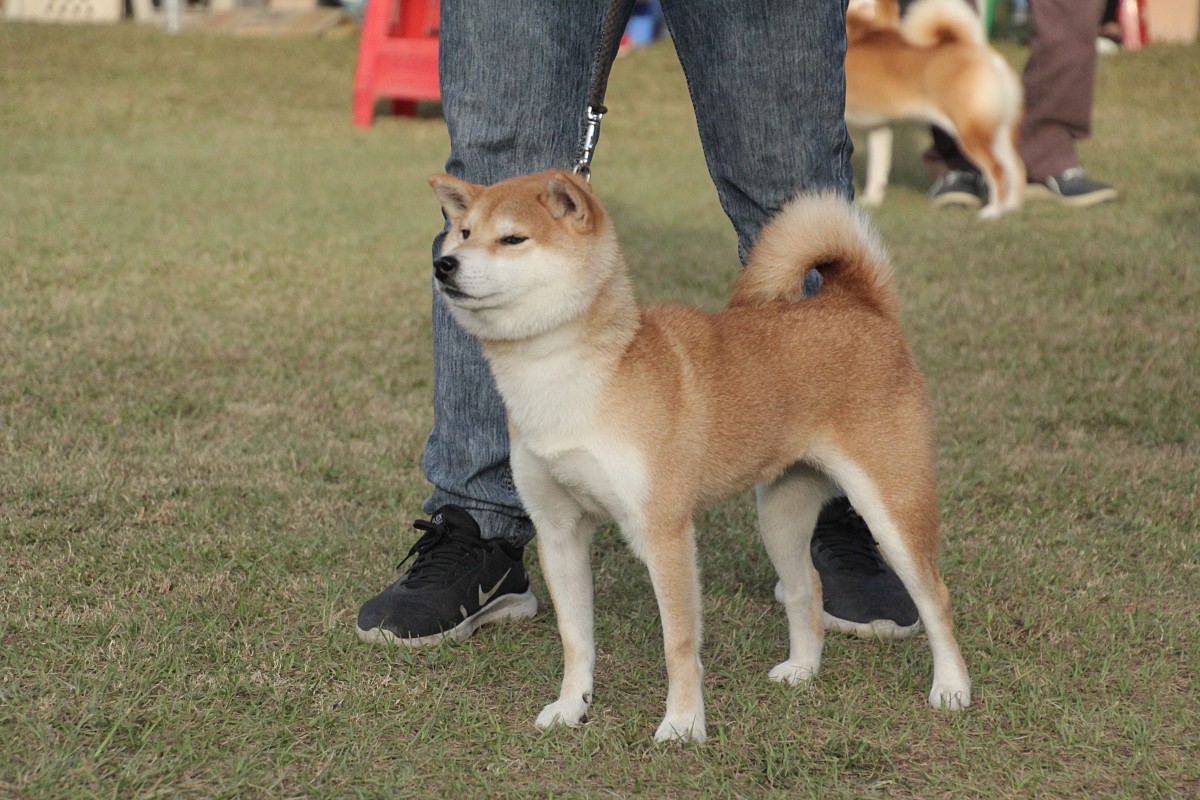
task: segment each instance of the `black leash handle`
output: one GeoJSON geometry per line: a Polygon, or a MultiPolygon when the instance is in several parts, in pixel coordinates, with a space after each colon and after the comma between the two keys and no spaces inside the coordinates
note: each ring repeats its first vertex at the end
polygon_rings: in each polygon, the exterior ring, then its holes
{"type": "Polygon", "coordinates": [[[612,0],[602,26],[599,48],[593,64],[589,96],[583,119],[583,132],[574,171],[590,181],[590,166],[599,138],[602,118],[607,112],[604,101],[609,75],[623,33],[634,8],[635,0],[612,0]]]}

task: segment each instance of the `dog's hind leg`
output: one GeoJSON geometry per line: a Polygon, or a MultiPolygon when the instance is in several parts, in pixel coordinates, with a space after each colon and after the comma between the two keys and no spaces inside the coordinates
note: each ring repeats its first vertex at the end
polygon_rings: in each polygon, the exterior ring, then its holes
{"type": "Polygon", "coordinates": [[[928,702],[934,707],[953,710],[967,707],[971,700],[971,684],[954,634],[951,602],[937,566],[939,525],[932,459],[922,458],[905,459],[904,447],[874,447],[876,451],[889,453],[887,463],[867,467],[868,462],[837,456],[823,458],[876,539],[884,556],[895,570],[912,597],[927,635],[933,657],[933,680],[928,702]]]}
{"type": "Polygon", "coordinates": [[[666,714],[654,736],[657,741],[681,740],[702,743],[707,738],[702,685],[702,668],[699,655],[702,632],[701,594],[693,525],[689,515],[677,521],[656,516],[641,533],[632,532],[632,538],[645,537],[646,546],[642,552],[648,568],[658,603],[663,627],[664,647],[668,678],[666,714]]]}
{"type": "Polygon", "coordinates": [[[819,578],[812,563],[809,543],[821,506],[832,495],[832,486],[824,475],[805,465],[796,465],[772,482],[756,487],[757,510],[763,542],[780,579],[781,599],[785,607],[789,629],[789,658],[769,671],[769,679],[793,684],[813,678],[818,672],[823,648],[822,597],[819,578]]]}
{"type": "Polygon", "coordinates": [[[986,181],[989,193],[988,202],[980,212],[980,219],[993,219],[1020,207],[1023,197],[1025,178],[1024,165],[1014,146],[1013,129],[1007,126],[996,127],[980,124],[965,124],[959,136],[959,143],[964,154],[979,167],[986,181]]]}

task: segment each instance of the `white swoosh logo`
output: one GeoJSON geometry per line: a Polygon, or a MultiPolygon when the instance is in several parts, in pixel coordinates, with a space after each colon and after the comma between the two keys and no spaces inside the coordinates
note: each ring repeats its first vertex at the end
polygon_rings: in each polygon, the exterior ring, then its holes
{"type": "Polygon", "coordinates": [[[498,590],[503,582],[511,572],[511,569],[506,572],[492,588],[492,589],[485,593],[482,588],[482,586],[478,587],[478,596],[479,604],[481,608],[487,603],[498,590]]]}

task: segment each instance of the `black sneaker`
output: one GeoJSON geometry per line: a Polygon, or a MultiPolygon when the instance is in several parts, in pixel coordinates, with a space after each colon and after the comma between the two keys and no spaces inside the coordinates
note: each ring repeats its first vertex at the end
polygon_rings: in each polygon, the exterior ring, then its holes
{"type": "Polygon", "coordinates": [[[1048,197],[1068,206],[1078,208],[1085,208],[1116,199],[1119,193],[1112,186],[1089,178],[1081,167],[1072,167],[1060,173],[1029,184],[1029,195],[1048,197]]]}
{"type": "Polygon", "coordinates": [[[537,612],[537,600],[530,587],[523,564],[523,549],[499,540],[482,540],[478,524],[463,508],[445,504],[430,521],[417,520],[413,527],[424,532],[397,569],[415,555],[413,564],[402,577],[359,609],[356,632],[363,641],[417,647],[450,639],[459,643],[468,639],[481,625],[505,619],[531,617],[537,612]]]}
{"type": "Polygon", "coordinates": [[[811,554],[822,584],[825,628],[866,638],[903,639],[919,629],[919,617],[914,603],[897,575],[880,555],[877,545],[865,522],[844,496],[828,502],[820,513],[811,543],[811,554]]]}
{"type": "Polygon", "coordinates": [[[937,179],[931,188],[930,193],[931,204],[936,207],[960,206],[974,208],[980,208],[988,198],[987,187],[980,173],[958,170],[954,170],[946,173],[937,179]]]}

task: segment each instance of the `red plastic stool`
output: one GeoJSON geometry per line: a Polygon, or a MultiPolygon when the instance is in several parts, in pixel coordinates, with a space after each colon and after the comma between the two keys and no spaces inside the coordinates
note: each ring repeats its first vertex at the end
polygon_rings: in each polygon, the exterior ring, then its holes
{"type": "Polygon", "coordinates": [[[440,100],[438,76],[438,56],[439,0],[368,0],[365,11],[354,84],[353,107],[354,124],[367,128],[372,124],[376,98],[392,98],[394,113],[411,115],[416,113],[416,100],[440,100]]]}

